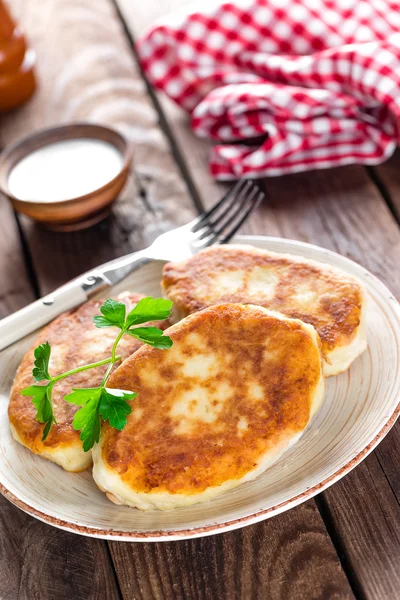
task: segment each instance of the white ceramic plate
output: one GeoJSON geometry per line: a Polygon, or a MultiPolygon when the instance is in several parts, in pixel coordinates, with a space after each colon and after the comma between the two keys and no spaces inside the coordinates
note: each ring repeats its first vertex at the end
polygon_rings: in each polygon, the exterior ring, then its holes
{"type": "MultiPolygon", "coordinates": [[[[400,307],[390,291],[374,276],[356,263],[322,248],[290,240],[264,237],[238,237],[235,241],[275,251],[294,254],[318,260],[340,268],[360,279],[368,290],[368,350],[342,375],[328,379],[325,402],[299,442],[277,463],[261,476],[209,502],[167,512],[142,512],[132,508],[116,506],[95,486],[90,473],[71,474],[33,454],[12,440],[7,417],[8,397],[15,371],[23,354],[32,342],[32,335],[2,352],[0,364],[0,490],[4,496],[24,511],[52,525],[74,532],[100,538],[129,541],[156,541],[197,537],[234,529],[265,519],[297,505],[331,485],[355,467],[383,438],[394,423],[400,410],[400,307]]],[[[153,262],[118,285],[116,291],[127,289],[155,296],[160,296],[161,262],[153,262]]]]}

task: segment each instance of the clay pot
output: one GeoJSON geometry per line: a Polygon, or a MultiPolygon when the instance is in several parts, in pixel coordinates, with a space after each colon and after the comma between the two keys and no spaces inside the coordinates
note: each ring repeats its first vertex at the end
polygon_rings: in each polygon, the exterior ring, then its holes
{"type": "Polygon", "coordinates": [[[34,71],[34,67],[36,59],[35,53],[32,49],[28,49],[25,37],[12,18],[7,6],[2,0],[0,0],[0,111],[6,111],[15,108],[28,100],[32,95],[36,88],[36,83],[34,71]]]}

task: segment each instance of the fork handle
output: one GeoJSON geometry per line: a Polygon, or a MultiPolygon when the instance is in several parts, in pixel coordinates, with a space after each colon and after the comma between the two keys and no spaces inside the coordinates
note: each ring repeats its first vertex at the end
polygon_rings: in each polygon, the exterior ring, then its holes
{"type": "Polygon", "coordinates": [[[28,305],[16,312],[0,320],[0,351],[44,325],[65,311],[75,307],[87,300],[87,295],[79,282],[78,286],[74,283],[62,287],[50,294],[28,305]]]}
{"type": "Polygon", "coordinates": [[[116,281],[120,280],[128,274],[139,268],[151,260],[148,256],[146,250],[134,252],[124,259],[116,259],[107,264],[109,268],[93,270],[60,287],[50,294],[30,304],[16,312],[0,320],[0,351],[46,324],[58,316],[63,312],[72,309],[85,302],[93,296],[103,290],[109,288],[115,280],[110,276],[117,271],[122,271],[116,281]]]}

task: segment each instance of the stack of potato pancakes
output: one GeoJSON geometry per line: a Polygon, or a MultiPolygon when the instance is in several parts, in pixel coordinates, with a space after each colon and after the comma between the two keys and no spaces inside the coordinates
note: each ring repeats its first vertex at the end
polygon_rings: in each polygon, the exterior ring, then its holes
{"type": "MultiPolygon", "coordinates": [[[[32,383],[33,350],[26,354],[17,372],[10,399],[9,418],[14,438],[33,452],[57,463],[69,471],[81,471],[93,464],[93,479],[112,501],[145,510],[156,509],[168,510],[208,500],[261,474],[299,439],[324,399],[325,378],[345,371],[366,347],[365,292],[356,279],[333,267],[289,254],[278,254],[248,246],[228,245],[209,248],[182,262],[165,264],[161,283],[164,295],[174,302],[172,323],[158,323],[174,341],[171,349],[163,350],[143,345],[132,337],[122,339],[117,352],[124,360],[110,376],[106,387],[134,391],[139,395],[131,401],[132,411],[123,430],[117,431],[104,422],[99,442],[90,454],[83,451],[78,432],[72,428],[72,419],[77,408],[62,399],[75,387],[94,387],[101,382],[106,366],[60,381],[53,390],[54,413],[57,421],[45,442],[41,441],[43,426],[35,420],[35,408],[21,390],[32,383]]],[[[95,329],[91,319],[98,312],[101,301],[90,301],[76,310],[63,314],[41,332],[34,346],[48,340],[52,348],[52,369],[56,372],[109,356],[115,335],[107,329],[95,329]]],[[[117,297],[131,309],[143,295],[127,292],[117,297]]]]}

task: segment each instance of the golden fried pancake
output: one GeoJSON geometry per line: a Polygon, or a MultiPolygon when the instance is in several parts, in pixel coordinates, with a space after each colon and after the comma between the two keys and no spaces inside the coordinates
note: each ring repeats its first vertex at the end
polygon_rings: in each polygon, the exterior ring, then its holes
{"type": "MultiPolygon", "coordinates": [[[[44,426],[35,419],[36,411],[31,398],[21,395],[21,390],[33,384],[32,372],[34,357],[33,352],[34,348],[48,340],[51,346],[50,374],[59,374],[80,365],[86,364],[107,358],[111,355],[111,349],[117,334],[114,328],[97,329],[92,320],[93,315],[99,314],[99,308],[104,301],[94,300],[86,303],[77,309],[63,314],[41,331],[33,346],[25,355],[17,372],[11,392],[8,414],[12,433],[15,439],[33,452],[58,464],[68,471],[82,471],[92,464],[91,452],[84,453],[78,431],[73,430],[72,423],[75,412],[80,408],[63,401],[64,396],[70,393],[73,387],[95,387],[101,384],[107,365],[79,373],[58,382],[53,389],[53,404],[57,424],[53,424],[51,431],[44,443],[41,439],[44,426]]],[[[124,336],[118,347],[118,354],[124,358],[130,355],[143,344],[131,336],[124,336]]],[[[117,299],[132,308],[144,295],[125,293],[119,295],[117,299]]]]}
{"type": "Polygon", "coordinates": [[[323,400],[324,384],[319,339],[313,327],[257,306],[225,303],[191,315],[167,330],[174,343],[171,349],[165,350],[143,347],[125,361],[111,376],[107,387],[137,391],[138,395],[131,403],[133,410],[123,431],[112,429],[106,422],[103,426],[99,443],[93,450],[93,476],[99,487],[115,502],[146,510],[154,508],[166,510],[207,500],[259,475],[299,438],[323,400]]]}
{"type": "Polygon", "coordinates": [[[366,349],[365,304],[365,294],[360,283],[348,274],[325,264],[288,254],[279,254],[245,245],[224,245],[207,249],[181,263],[169,263],[164,266],[162,285],[166,296],[174,302],[174,321],[194,312],[215,304],[226,302],[236,302],[257,304],[313,325],[321,338],[325,376],[335,375],[347,369],[354,359],[366,349]]]}

